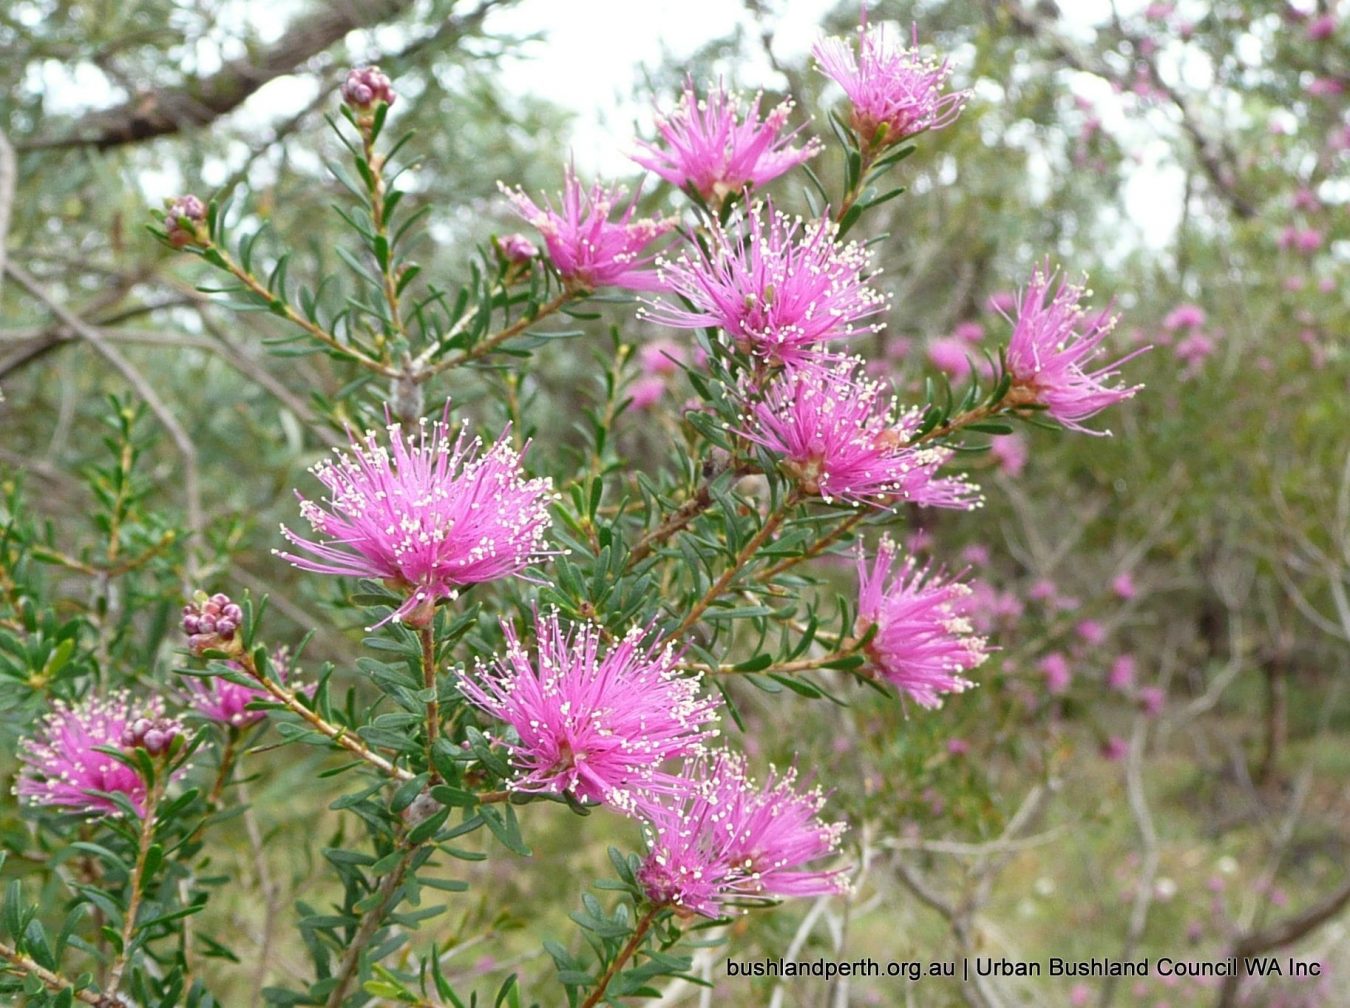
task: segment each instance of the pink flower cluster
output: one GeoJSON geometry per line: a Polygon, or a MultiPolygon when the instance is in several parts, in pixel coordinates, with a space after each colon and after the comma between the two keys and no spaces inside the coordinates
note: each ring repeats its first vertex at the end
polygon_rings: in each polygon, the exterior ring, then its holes
{"type": "Polygon", "coordinates": [[[650,290],[657,286],[655,273],[649,268],[655,256],[643,254],[647,246],[674,227],[674,221],[655,217],[635,220],[637,193],[615,221],[609,220],[623,192],[597,183],[587,193],[571,168],[566,172],[559,210],[546,203],[542,208],[527,197],[523,191],[498,185],[520,215],[540,232],[550,261],[566,284],[577,290],[589,291],[606,285],[638,290],[650,290]]]}
{"type": "Polygon", "coordinates": [[[453,598],[461,587],[517,574],[542,555],[552,489],[549,479],[526,479],[521,470],[521,457],[504,437],[484,452],[480,440],[450,439],[447,404],[446,417],[430,426],[423,420],[417,434],[405,434],[398,423],[388,426],[388,448],[372,433],[311,471],[331,492],[325,507],[301,497],[301,513],[324,539],[308,540],[282,527],[283,536],[312,556],[278,553],[302,570],[387,581],[408,595],[390,619],[426,618],[436,599],[453,598]]]}
{"type": "Polygon", "coordinates": [[[794,106],[791,101],[782,102],[760,119],[759,109],[762,96],[757,95],[743,115],[738,115],[735,99],[720,86],[701,99],[696,95],[692,81],[687,81],[681,100],[672,114],[658,118],[657,127],[665,146],[639,142],[644,152],[632,159],[680,189],[693,188],[706,202],[719,207],[728,197],[750,187],[761,187],[822,151],[823,144],[813,138],[798,148],[790,144],[801,128],[783,133],[794,106]]]}
{"type": "Polygon", "coordinates": [[[743,759],[726,752],[714,761],[703,758],[685,766],[682,776],[695,786],[671,799],[660,800],[647,809],[649,851],[638,872],[638,880],[653,904],[673,907],[678,912],[716,918],[737,904],[758,903],[780,896],[822,895],[847,891],[847,882],[841,870],[805,870],[801,866],[836,852],[845,824],[824,824],[817,818],[825,802],[820,790],[804,793],[796,789],[795,771],[769,776],[761,786],[748,777],[743,759]]]}
{"type": "Polygon", "coordinates": [[[864,649],[877,673],[927,709],[941,706],[943,694],[963,691],[973,685],[964,675],[983,663],[988,655],[985,639],[974,634],[969,619],[968,600],[972,593],[971,587],[919,566],[911,556],[896,567],[898,551],[892,540],[882,539],[870,571],[864,555],[858,555],[859,599],[856,632],[860,637],[875,625],[876,631],[864,649]]]}
{"type": "MultiPolygon", "coordinates": [[[[232,728],[243,728],[260,722],[266,718],[266,711],[248,709],[248,705],[255,701],[269,699],[270,694],[260,686],[253,686],[233,681],[221,675],[201,676],[186,676],[187,701],[200,715],[215,723],[232,728]]],[[[291,675],[289,652],[284,648],[279,648],[271,655],[271,665],[278,682],[285,685],[291,675]]],[[[242,674],[242,666],[232,661],[226,663],[230,668],[242,674]]]]}
{"type": "Polygon", "coordinates": [[[976,488],[960,476],[941,477],[936,474],[952,453],[948,449],[910,444],[919,422],[914,413],[897,416],[893,399],[886,397],[882,385],[861,376],[857,359],[845,359],[828,368],[814,367],[786,372],[749,406],[741,433],[749,440],[783,457],[780,466],[804,492],[826,499],[891,508],[903,503],[969,510],[980,503],[976,488]]]}
{"type": "Polygon", "coordinates": [[[886,147],[923,132],[943,128],[956,120],[967,98],[966,92],[948,92],[944,90],[951,71],[948,63],[924,56],[918,49],[916,28],[911,48],[902,47],[886,36],[882,26],[869,27],[864,23],[859,26],[857,51],[842,37],[820,40],[812,50],[822,72],[840,84],[852,104],[851,123],[866,147],[886,147]]]}
{"type": "Polygon", "coordinates": [[[101,749],[129,751],[142,747],[153,755],[161,755],[182,729],[178,722],[163,718],[163,705],[157,700],[137,704],[126,691],[103,697],[92,694],[76,705],[56,700],[32,737],[20,741],[18,754],[21,765],[14,792],[33,807],[45,807],[89,817],[120,814],[119,806],[108,794],[122,795],[140,815],[145,815],[146,785],[139,772],[101,749]]]}
{"type": "Polygon", "coordinates": [[[827,359],[821,347],[828,342],[880,330],[886,299],[867,284],[871,255],[860,245],[836,241],[837,227],[827,219],[807,223],[776,212],[769,202],[746,215],[744,235],[715,227],[707,250],[697,245],[674,262],[660,264],[661,286],[690,305],[686,309],[658,300],[645,315],[654,321],[677,328],[719,327],[736,346],[777,365],[799,366],[827,359]]]}
{"type": "Polygon", "coordinates": [[[533,662],[510,625],[503,623],[507,644],[506,658],[461,678],[459,689],[469,703],[513,728],[515,739],[506,743],[522,775],[510,786],[521,791],[571,795],[581,801],[605,803],[632,811],[651,794],[676,792],[682,782],[660,768],[668,761],[701,752],[705,742],[717,733],[707,727],[716,717],[716,702],[700,696],[700,678],[682,673],[673,646],[658,650],[641,643],[649,633],[638,626],[601,655],[601,630],[587,623],[565,631],[556,613],[535,618],[537,657],[533,662]]]}
{"type": "Polygon", "coordinates": [[[700,695],[700,678],[682,671],[676,649],[642,644],[649,632],[640,626],[602,651],[602,629],[589,623],[565,629],[557,613],[535,617],[536,656],[532,659],[509,624],[503,624],[508,646],[505,658],[460,677],[459,690],[470,704],[505,724],[510,731],[501,739],[520,775],[509,785],[518,791],[564,795],[583,802],[606,803],[647,823],[649,851],[638,876],[651,902],[677,911],[716,917],[743,899],[838,892],[843,886],[842,870],[806,870],[802,865],[837,852],[843,824],[823,825],[817,817],[825,800],[819,792],[797,793],[791,772],[760,787],[746,776],[743,759],[726,752],[711,754],[705,745],[715,734],[716,702],[700,695]],[[673,758],[684,760],[675,772],[664,768],[673,758]]]}
{"type": "Polygon", "coordinates": [[[1134,394],[1143,386],[1109,385],[1122,364],[1148,349],[1140,348],[1115,361],[1091,371],[1086,368],[1105,352],[1104,343],[1116,320],[1108,315],[1088,316],[1080,303],[1087,291],[1062,279],[1056,286],[1054,274],[1043,268],[1037,271],[1022,295],[1019,312],[1006,352],[1007,367],[1013,383],[1013,391],[1028,403],[1043,406],[1051,416],[1067,428],[1093,434],[1103,433],[1083,428],[1081,421],[1134,394]]]}

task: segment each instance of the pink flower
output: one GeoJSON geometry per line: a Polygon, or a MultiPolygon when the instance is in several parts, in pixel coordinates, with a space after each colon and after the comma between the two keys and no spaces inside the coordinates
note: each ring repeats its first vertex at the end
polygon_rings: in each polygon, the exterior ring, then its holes
{"type": "Polygon", "coordinates": [[[871,320],[883,312],[887,300],[867,284],[872,257],[860,244],[836,242],[837,225],[824,219],[807,223],[776,212],[769,202],[750,211],[743,237],[714,226],[708,251],[696,245],[674,262],[661,264],[660,280],[673,294],[690,302],[687,308],[664,302],[654,303],[646,314],[656,322],[678,328],[720,327],[741,348],[777,364],[797,365],[822,359],[824,342],[878,331],[883,323],[871,320]]]}
{"type": "Polygon", "coordinates": [[[1028,590],[1029,597],[1035,601],[1052,601],[1058,594],[1057,585],[1051,579],[1041,578],[1031,584],[1028,590]]]}
{"type": "Polygon", "coordinates": [[[1014,433],[995,437],[990,444],[990,452],[1000,470],[1010,477],[1015,478],[1021,474],[1029,458],[1029,449],[1026,439],[1020,433],[1014,433]]]}
{"type": "Polygon", "coordinates": [[[451,444],[446,418],[428,428],[425,419],[416,434],[404,434],[399,423],[388,426],[388,449],[371,432],[334,461],[324,461],[310,470],[331,492],[325,507],[301,497],[300,511],[323,540],[309,541],[282,527],[284,537],[314,557],[277,553],[296,566],[313,572],[386,580],[408,594],[391,618],[403,620],[423,605],[422,619],[437,599],[453,598],[460,587],[516,574],[542,556],[543,539],[549,524],[550,480],[523,478],[521,457],[504,437],[483,453],[481,439],[466,444],[463,433],[451,444]]]}
{"type": "Polygon", "coordinates": [[[1172,331],[1184,328],[1196,328],[1204,325],[1207,318],[1204,309],[1195,304],[1185,303],[1177,306],[1165,317],[1162,324],[1165,329],[1172,331]]]}
{"type": "Polygon", "coordinates": [[[1002,314],[1011,313],[1016,307],[1018,302],[1016,293],[1009,291],[1000,291],[992,293],[987,300],[986,305],[989,311],[1002,314]]]}
{"type": "Polygon", "coordinates": [[[1315,192],[1307,187],[1300,187],[1293,196],[1292,203],[1295,209],[1311,212],[1321,209],[1321,204],[1315,192]]]}
{"type": "Polygon", "coordinates": [[[1166,698],[1165,690],[1156,686],[1147,686],[1138,689],[1137,698],[1139,703],[1144,712],[1150,716],[1157,716],[1165,706],[1166,698]]]}
{"type": "Polygon", "coordinates": [[[18,747],[19,770],[14,792],[31,806],[89,816],[118,815],[121,811],[113,800],[95,792],[123,795],[142,816],[145,808],[146,786],[140,774],[112,756],[98,750],[103,747],[128,751],[139,746],[157,754],[165,750],[169,741],[183,730],[176,722],[163,719],[163,704],[158,698],[134,705],[129,693],[122,691],[103,698],[91,694],[74,706],[57,699],[32,736],[21,740],[18,747]]]}
{"type": "Polygon", "coordinates": [[[928,356],[933,365],[952,378],[958,380],[964,379],[970,375],[972,369],[970,352],[968,344],[954,337],[934,339],[928,344],[928,356]]]}
{"type": "Polygon", "coordinates": [[[1197,332],[1192,332],[1176,344],[1173,351],[1178,360],[1186,365],[1185,375],[1192,376],[1201,370],[1204,362],[1217,348],[1214,340],[1205,333],[1197,332]]]}
{"type": "Polygon", "coordinates": [[[637,378],[628,387],[628,391],[633,407],[640,410],[650,409],[663,398],[666,390],[666,383],[662,377],[654,375],[645,375],[637,378]]]}
{"type": "Polygon", "coordinates": [[[560,213],[548,205],[542,209],[528,198],[521,189],[511,190],[499,182],[499,187],[522,217],[539,231],[544,240],[549,260],[571,289],[588,291],[605,285],[637,290],[651,290],[659,286],[654,271],[647,268],[655,256],[642,257],[642,252],[651,242],[674,227],[674,221],[656,217],[635,220],[637,194],[615,222],[609,219],[623,191],[596,183],[587,195],[570,167],[565,174],[560,213]]]}
{"type": "Polygon", "coordinates": [[[512,233],[495,239],[494,243],[498,252],[504,260],[517,265],[527,263],[538,255],[538,249],[527,237],[519,233],[512,233]]]}
{"type": "Polygon", "coordinates": [[[1334,14],[1327,13],[1311,19],[1308,23],[1306,29],[1307,36],[1310,40],[1317,41],[1326,40],[1334,35],[1336,28],[1336,20],[1334,14]]]}
{"type": "Polygon", "coordinates": [[[984,662],[989,654],[984,638],[975,635],[968,619],[971,588],[927,567],[919,568],[910,556],[894,571],[898,550],[890,539],[882,539],[870,573],[861,551],[858,556],[859,595],[856,633],[860,636],[875,624],[877,630],[864,649],[873,667],[881,676],[928,709],[941,706],[943,694],[963,691],[973,685],[964,675],[984,662]]]}
{"type": "Polygon", "coordinates": [[[636,877],[654,905],[675,907],[677,913],[716,918],[749,900],[758,904],[782,896],[822,895],[847,891],[843,870],[806,869],[801,866],[836,853],[845,824],[820,822],[819,815],[825,800],[820,790],[797,792],[795,771],[769,776],[761,787],[747,777],[743,757],[723,752],[714,763],[705,758],[686,763],[683,775],[687,785],[684,793],[656,800],[645,811],[648,850],[636,877]]]}
{"type": "Polygon", "coordinates": [[[981,633],[987,633],[1000,624],[1014,622],[1022,615],[1024,608],[1022,601],[1014,592],[998,591],[981,580],[970,584],[971,594],[967,601],[967,608],[973,627],[981,633]]]}
{"type": "Polygon", "coordinates": [[[1067,658],[1061,652],[1052,652],[1041,659],[1039,666],[1045,678],[1047,689],[1049,693],[1056,695],[1066,692],[1072,681],[1072,671],[1067,658]]]}
{"type": "MultiPolygon", "coordinates": [[[[270,699],[270,694],[260,686],[252,686],[234,682],[220,675],[206,676],[185,676],[189,703],[201,715],[218,724],[238,728],[258,723],[267,717],[265,711],[247,709],[250,702],[270,699]]],[[[285,684],[289,673],[289,655],[285,648],[279,648],[272,656],[272,666],[278,681],[285,684]]],[[[231,668],[242,673],[242,667],[234,662],[227,662],[231,668]]]]}
{"type": "Polygon", "coordinates": [[[678,373],[681,364],[686,362],[688,356],[684,348],[669,340],[656,340],[642,346],[638,354],[639,365],[643,373],[650,376],[669,376],[678,373]]]}
{"type": "Polygon", "coordinates": [[[705,727],[716,718],[716,702],[699,696],[699,677],[682,674],[674,647],[642,646],[645,630],[637,626],[600,656],[601,629],[589,622],[564,631],[556,613],[534,618],[538,660],[532,662],[511,625],[503,623],[508,652],[490,668],[480,665],[474,675],[461,677],[459,689],[469,703],[510,726],[516,739],[507,743],[520,776],[510,784],[511,789],[531,793],[570,794],[580,801],[603,802],[631,812],[644,794],[673,792],[680,782],[659,768],[668,759],[696,754],[716,731],[705,727]]]}
{"type": "Polygon", "coordinates": [[[1078,623],[1075,629],[1078,636],[1089,646],[1098,646],[1105,641],[1107,633],[1106,628],[1096,619],[1084,619],[1078,623]]]}
{"type": "Polygon", "coordinates": [[[1148,348],[1139,348],[1113,363],[1091,372],[1083,368],[1105,351],[1102,345],[1115,321],[1098,319],[1084,326],[1085,314],[1079,303],[1087,291],[1062,280],[1051,295],[1054,276],[1038,269],[1023,295],[1020,309],[1006,353],[1007,368],[1013,383],[1013,400],[1045,406],[1049,414],[1067,428],[1097,435],[1079,423],[1107,407],[1134,395],[1143,386],[1109,386],[1105,383],[1118,374],[1119,367],[1148,348]]]}
{"type": "Polygon", "coordinates": [[[368,112],[378,103],[393,104],[396,98],[390,78],[375,66],[364,66],[349,70],[339,90],[344,103],[354,110],[360,112],[368,112]]]}
{"type": "Polygon", "coordinates": [[[665,145],[661,146],[640,142],[645,153],[632,159],[679,188],[693,187],[706,201],[718,206],[729,196],[751,186],[763,186],[824,149],[819,140],[811,139],[802,148],[789,145],[801,129],[783,132],[794,106],[791,101],[782,102],[760,119],[759,108],[763,96],[757,94],[742,117],[738,112],[738,102],[720,86],[701,100],[696,96],[692,82],[687,80],[682,98],[672,115],[659,117],[656,125],[665,145]]]}
{"type": "Polygon", "coordinates": [[[957,339],[969,344],[978,345],[984,338],[985,333],[984,328],[979,322],[971,321],[963,321],[954,327],[952,335],[957,339]]]}
{"type": "Polygon", "coordinates": [[[1130,572],[1126,571],[1119,574],[1112,580],[1111,589],[1118,597],[1124,600],[1131,600],[1137,596],[1137,588],[1130,572]]]}
{"type": "Polygon", "coordinates": [[[979,503],[975,488],[960,477],[937,477],[937,470],[952,456],[949,449],[908,445],[920,421],[916,412],[896,418],[893,403],[882,399],[882,386],[859,375],[857,360],[844,360],[829,368],[809,367],[780,376],[761,397],[751,402],[742,436],[783,457],[781,467],[807,493],[831,500],[889,506],[904,502],[918,505],[970,509],[979,503]]]}
{"type": "Polygon", "coordinates": [[[948,740],[946,748],[949,755],[958,756],[962,756],[968,754],[970,750],[970,744],[967,740],[959,738],[952,738],[948,740]]]}
{"type": "Polygon", "coordinates": [[[1307,228],[1298,232],[1295,243],[1298,250],[1305,254],[1310,254],[1316,251],[1321,246],[1323,239],[1322,234],[1315,229],[1307,228]]]}
{"type": "Polygon", "coordinates": [[[981,543],[970,543],[961,552],[962,558],[967,564],[978,567],[987,566],[990,562],[990,552],[988,547],[981,543]]]}
{"type": "Polygon", "coordinates": [[[1336,97],[1342,94],[1346,87],[1340,79],[1329,77],[1317,77],[1307,86],[1307,94],[1311,97],[1336,97]]]}
{"type": "Polygon", "coordinates": [[[966,92],[943,93],[951,71],[948,62],[921,55],[917,47],[917,28],[910,48],[904,48],[886,37],[883,26],[867,27],[865,20],[859,25],[857,50],[843,37],[819,40],[812,50],[822,72],[841,86],[852,104],[851,124],[866,148],[875,144],[884,148],[928,130],[944,128],[957,118],[968,96],[966,92]]]}
{"type": "Polygon", "coordinates": [[[1125,758],[1129,750],[1128,742],[1118,736],[1112,736],[1101,746],[1101,754],[1103,758],[1111,762],[1120,762],[1125,758]]]}

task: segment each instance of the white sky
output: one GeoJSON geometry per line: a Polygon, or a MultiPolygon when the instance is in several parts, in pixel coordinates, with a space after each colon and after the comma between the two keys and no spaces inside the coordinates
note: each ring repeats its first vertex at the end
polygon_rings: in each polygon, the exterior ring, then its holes
{"type": "MultiPolygon", "coordinates": [[[[744,29],[750,52],[735,68],[736,83],[745,88],[783,85],[757,43],[762,28],[740,2],[736,0],[525,0],[488,16],[489,29],[516,35],[543,34],[543,40],[527,43],[504,63],[503,89],[542,96],[576,112],[571,154],[584,173],[631,177],[634,128],[650,134],[651,109],[645,93],[642,67],[685,58],[709,39],[730,35],[738,25],[744,29]]],[[[1167,243],[1180,215],[1181,173],[1170,161],[1170,148],[1144,120],[1130,117],[1102,82],[1094,82],[1099,111],[1108,130],[1140,156],[1123,194],[1126,220],[1139,226],[1134,241],[1159,247],[1167,243]]],[[[248,22],[268,36],[278,35],[308,0],[240,0],[224,7],[207,43],[195,52],[198,72],[214,70],[220,59],[239,56],[231,48],[240,23],[248,22]]],[[[820,20],[834,0],[762,0],[773,28],[775,56],[782,62],[801,62],[820,33],[820,20]]],[[[52,111],[76,111],[122,99],[99,70],[88,63],[73,72],[52,60],[37,71],[52,111]]],[[[263,88],[235,116],[268,124],[283,110],[298,108],[314,96],[310,83],[283,77],[263,88]]],[[[1069,0],[1060,4],[1063,29],[1090,44],[1091,26],[1110,16],[1110,0],[1069,0]]],[[[149,173],[141,180],[151,200],[176,192],[189,183],[167,170],[149,173]]],[[[1122,17],[1136,16],[1147,0],[1118,0],[1122,17]]],[[[373,36],[395,48],[401,36],[396,28],[380,28],[373,36]]],[[[220,165],[201,181],[210,186],[229,176],[233,166],[220,165]]],[[[38,15],[35,4],[16,0],[15,13],[38,15]]]]}
{"type": "MultiPolygon", "coordinates": [[[[504,85],[519,92],[543,95],[578,112],[573,143],[577,164],[602,172],[621,173],[633,170],[626,158],[633,120],[648,121],[648,102],[634,97],[642,92],[642,65],[657,67],[665,57],[686,58],[710,39],[729,36],[738,25],[746,29],[748,39],[757,40],[761,29],[741,3],[731,0],[587,0],[582,4],[561,3],[556,0],[526,0],[493,16],[487,24],[513,33],[547,32],[547,41],[527,44],[510,62],[504,85]]],[[[833,0],[780,0],[772,17],[775,56],[785,61],[802,59],[819,36],[821,19],[834,5],[833,0]]],[[[735,72],[742,87],[783,85],[756,44],[735,72]]]]}

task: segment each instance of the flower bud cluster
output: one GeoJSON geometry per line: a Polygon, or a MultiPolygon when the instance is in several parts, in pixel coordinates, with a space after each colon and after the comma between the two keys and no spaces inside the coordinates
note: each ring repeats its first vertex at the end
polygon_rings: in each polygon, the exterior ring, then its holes
{"type": "Polygon", "coordinates": [[[188,635],[188,646],[193,655],[199,655],[212,648],[228,650],[243,619],[242,609],[225,594],[217,593],[209,597],[199,591],[194,602],[184,606],[182,624],[184,632],[188,635]]]}
{"type": "Polygon", "coordinates": [[[182,726],[174,719],[163,717],[143,717],[131,721],[122,732],[121,739],[122,747],[127,750],[144,749],[152,756],[161,756],[168,752],[175,738],[182,734],[182,726]]]}
{"type": "Polygon", "coordinates": [[[165,221],[167,239],[174,248],[180,249],[189,245],[202,244],[204,239],[204,227],[207,217],[207,208],[201,199],[191,193],[178,197],[170,202],[166,210],[165,221]]]}

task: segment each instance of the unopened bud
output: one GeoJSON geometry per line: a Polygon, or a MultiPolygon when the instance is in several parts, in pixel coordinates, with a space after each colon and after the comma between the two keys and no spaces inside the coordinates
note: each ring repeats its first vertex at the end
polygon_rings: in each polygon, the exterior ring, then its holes
{"type": "Polygon", "coordinates": [[[377,66],[354,68],[349,71],[340,89],[341,96],[345,104],[355,112],[362,113],[370,113],[380,101],[390,106],[395,102],[395,96],[390,79],[377,66]]]}
{"type": "Polygon", "coordinates": [[[183,607],[182,627],[188,638],[188,649],[195,655],[200,655],[210,649],[230,651],[238,647],[232,643],[243,619],[243,609],[222,592],[208,597],[204,592],[197,592],[193,602],[183,607]]]}
{"type": "Polygon", "coordinates": [[[172,200],[166,209],[165,224],[168,242],[175,248],[182,248],[188,245],[201,243],[203,239],[203,226],[207,217],[207,207],[196,195],[187,194],[172,200]]]}
{"type": "Polygon", "coordinates": [[[143,717],[135,720],[124,730],[121,740],[122,746],[128,750],[140,748],[146,750],[151,756],[160,756],[168,751],[174,739],[182,734],[182,727],[176,720],[165,718],[149,718],[143,717]]]}
{"type": "Polygon", "coordinates": [[[538,249],[524,234],[514,233],[495,239],[495,244],[498,252],[505,261],[514,264],[525,264],[538,255],[538,249]]]}

